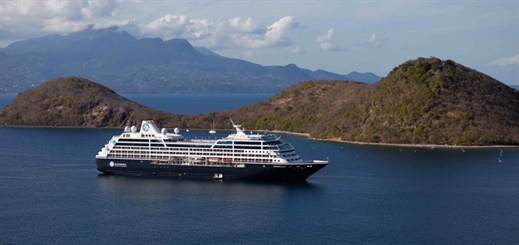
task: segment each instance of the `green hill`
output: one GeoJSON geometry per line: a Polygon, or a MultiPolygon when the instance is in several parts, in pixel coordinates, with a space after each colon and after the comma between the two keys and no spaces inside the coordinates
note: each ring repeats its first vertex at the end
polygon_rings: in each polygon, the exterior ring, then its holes
{"type": "Polygon", "coordinates": [[[323,81],[308,81],[290,87],[266,101],[224,113],[226,116],[238,119],[248,128],[311,133],[311,137],[340,140],[381,143],[485,145],[496,144],[519,144],[519,92],[486,75],[449,60],[443,61],[436,58],[420,58],[405,63],[395,68],[377,84],[372,85],[340,81],[327,82],[323,81]]]}
{"type": "Polygon", "coordinates": [[[519,145],[519,92],[488,76],[450,60],[442,60],[435,58],[419,58],[405,63],[395,68],[377,84],[369,84],[346,81],[307,81],[291,86],[267,100],[233,110],[196,115],[175,115],[141,106],[118,95],[106,87],[81,78],[73,77],[51,80],[38,87],[20,93],[12,104],[0,111],[0,125],[106,127],[122,127],[128,125],[138,125],[142,119],[154,119],[160,127],[202,128],[208,128],[215,117],[216,128],[230,128],[229,118],[241,123],[246,129],[263,130],[275,130],[308,133],[314,138],[375,143],[483,145],[519,145]]]}
{"type": "Polygon", "coordinates": [[[6,125],[39,126],[64,126],[87,127],[123,127],[126,125],[139,125],[142,118],[146,118],[174,120],[179,121],[173,115],[157,110],[145,107],[116,94],[115,92],[104,86],[90,81],[86,79],[75,77],[68,77],[50,80],[37,87],[19,93],[12,103],[0,111],[0,124],[6,125]]]}
{"type": "MultiPolygon", "coordinates": [[[[396,68],[381,82],[375,93],[371,96],[368,110],[364,115],[365,122],[374,127],[363,127],[365,135],[373,135],[383,141],[413,143],[455,144],[469,145],[474,144],[511,144],[519,142],[519,93],[506,85],[484,74],[456,63],[450,60],[442,61],[436,58],[428,59],[421,58],[403,64],[396,68]]],[[[366,136],[362,139],[369,140],[366,136]]]]}

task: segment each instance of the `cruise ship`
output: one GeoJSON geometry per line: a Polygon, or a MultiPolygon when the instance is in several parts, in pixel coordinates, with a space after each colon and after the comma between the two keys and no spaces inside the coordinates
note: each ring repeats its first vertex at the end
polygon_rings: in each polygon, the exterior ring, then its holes
{"type": "Polygon", "coordinates": [[[302,160],[291,144],[285,143],[275,134],[245,133],[240,126],[231,121],[236,132],[220,139],[211,140],[199,139],[188,139],[179,134],[179,129],[175,128],[174,133],[170,133],[164,128],[160,130],[153,120],[145,120],[138,131],[136,126],[125,127],[122,134],[113,136],[99,152],[96,156],[97,169],[106,174],[116,174],[136,176],[155,176],[179,178],[210,179],[229,179],[279,181],[305,181],[308,177],[324,167],[328,164],[328,160],[302,160]]]}

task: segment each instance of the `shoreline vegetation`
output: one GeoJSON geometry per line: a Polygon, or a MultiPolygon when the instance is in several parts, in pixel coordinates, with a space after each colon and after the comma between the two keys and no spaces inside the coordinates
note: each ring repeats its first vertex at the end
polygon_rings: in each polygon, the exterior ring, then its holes
{"type": "Polygon", "coordinates": [[[360,145],[386,146],[399,147],[405,147],[428,148],[519,148],[519,145],[494,145],[481,146],[449,145],[425,144],[410,144],[388,143],[362,142],[356,141],[349,141],[343,140],[336,138],[324,139],[311,137],[311,135],[307,133],[292,132],[288,131],[274,130],[253,130],[255,131],[271,133],[283,134],[287,134],[301,136],[309,138],[307,139],[318,141],[333,142],[349,144],[360,145]]]}
{"type": "MultiPolygon", "coordinates": [[[[519,145],[484,145],[480,146],[452,145],[421,144],[410,144],[388,143],[363,142],[355,141],[349,141],[338,139],[324,139],[311,137],[310,134],[306,133],[295,132],[276,130],[264,130],[260,129],[258,130],[253,130],[251,131],[258,132],[280,134],[285,134],[298,136],[305,137],[308,139],[317,141],[332,142],[359,145],[386,146],[393,147],[421,148],[453,148],[482,149],[489,148],[487,149],[500,148],[519,148],[519,145]]],[[[10,125],[6,126],[0,125],[0,128],[4,127],[11,128],[46,128],[69,129],[101,129],[99,130],[108,129],[122,129],[125,127],[90,127],[68,126],[36,126],[14,125],[10,125]]],[[[232,129],[220,129],[216,128],[213,130],[220,131],[232,131],[232,129]]],[[[205,129],[196,129],[194,128],[191,130],[206,131],[210,130],[209,128],[205,129]]]]}
{"type": "Polygon", "coordinates": [[[250,105],[231,110],[187,115],[173,114],[143,106],[119,95],[103,85],[78,77],[59,78],[48,81],[37,87],[19,93],[11,104],[0,110],[0,126],[57,126],[99,128],[119,128],[129,125],[140,125],[142,120],[153,120],[163,128],[201,129],[210,127],[214,121],[214,128],[227,128],[230,118],[252,131],[284,132],[296,135],[302,135],[313,139],[357,144],[422,147],[499,147],[519,145],[519,92],[484,74],[449,60],[441,60],[437,58],[420,58],[406,62],[395,68],[377,84],[370,84],[348,81],[307,81],[291,86],[269,98],[250,105]]]}

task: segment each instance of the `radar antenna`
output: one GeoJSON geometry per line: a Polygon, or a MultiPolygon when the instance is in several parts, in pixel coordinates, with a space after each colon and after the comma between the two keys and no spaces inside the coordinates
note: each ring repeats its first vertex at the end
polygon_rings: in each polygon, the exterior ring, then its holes
{"type": "Polygon", "coordinates": [[[230,120],[233,125],[233,127],[234,127],[237,128],[235,127],[241,128],[241,124],[235,124],[232,120],[231,118],[230,120]]]}
{"type": "Polygon", "coordinates": [[[242,134],[243,135],[245,134],[241,128],[241,124],[235,124],[232,120],[231,118],[230,120],[233,125],[233,126],[236,130],[238,134],[242,134]]]}

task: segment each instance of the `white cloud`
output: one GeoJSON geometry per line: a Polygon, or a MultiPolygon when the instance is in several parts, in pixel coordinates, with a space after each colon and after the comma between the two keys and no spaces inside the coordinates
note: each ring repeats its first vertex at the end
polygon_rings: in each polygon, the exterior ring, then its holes
{"type": "Polygon", "coordinates": [[[115,1],[94,1],[90,0],[86,6],[81,8],[81,12],[86,19],[92,19],[108,17],[112,17],[112,15],[113,11],[120,5],[115,1]]]}
{"type": "Polygon", "coordinates": [[[262,27],[261,23],[250,18],[248,18],[245,20],[243,20],[239,17],[235,17],[228,20],[229,26],[236,32],[242,33],[259,34],[266,31],[266,27],[262,27]]]}
{"type": "Polygon", "coordinates": [[[519,55],[516,55],[511,57],[495,60],[487,64],[487,66],[504,66],[515,65],[519,65],[519,55]]]}
{"type": "Polygon", "coordinates": [[[241,58],[248,59],[264,55],[264,53],[260,51],[256,50],[249,50],[247,51],[241,55],[243,57],[241,58]]]}
{"type": "Polygon", "coordinates": [[[331,51],[333,52],[345,50],[341,47],[341,45],[334,43],[333,40],[334,31],[335,30],[331,29],[329,30],[328,30],[327,34],[323,36],[318,36],[316,40],[320,45],[322,51],[331,51]]]}
{"type": "Polygon", "coordinates": [[[301,54],[305,53],[305,51],[299,47],[296,47],[292,49],[289,51],[289,53],[294,54],[301,54]]]}
{"type": "Polygon", "coordinates": [[[144,25],[140,25],[139,34],[142,36],[149,36],[160,37],[164,39],[179,38],[184,38],[194,42],[197,45],[205,46],[212,49],[229,48],[245,48],[254,49],[287,46],[295,43],[287,37],[289,32],[297,27],[300,24],[291,16],[287,16],[280,19],[268,27],[251,18],[243,19],[236,17],[225,20],[220,20],[210,21],[206,19],[190,19],[184,15],[167,15],[144,25]]]}
{"type": "Polygon", "coordinates": [[[366,42],[364,43],[358,44],[361,46],[365,46],[366,44],[370,46],[376,47],[381,46],[383,46],[387,44],[388,40],[387,38],[381,38],[376,35],[376,33],[372,33],[366,42]]]}
{"type": "Polygon", "coordinates": [[[378,42],[376,40],[376,35],[377,34],[373,33],[372,34],[368,40],[368,43],[372,44],[376,46],[378,46],[378,42]]]}
{"type": "Polygon", "coordinates": [[[285,32],[287,32],[295,28],[300,24],[296,21],[293,16],[288,16],[281,18],[279,21],[275,22],[270,26],[268,28],[266,35],[267,36],[274,38],[279,38],[283,36],[285,32]]]}
{"type": "Polygon", "coordinates": [[[233,17],[228,19],[219,19],[191,18],[187,15],[165,14],[160,17],[146,20],[140,19],[128,19],[127,16],[135,16],[125,12],[129,6],[135,7],[136,1],[129,2],[124,0],[109,1],[91,0],[57,1],[0,1],[0,31],[2,35],[1,40],[16,40],[41,36],[51,34],[66,34],[77,31],[83,30],[89,26],[94,25],[93,29],[98,29],[113,26],[117,26],[140,38],[145,37],[159,37],[165,40],[176,38],[184,38],[196,45],[205,46],[212,49],[237,48],[256,49],[289,46],[295,43],[289,36],[290,32],[299,26],[299,22],[292,16],[285,16],[268,25],[254,18],[233,17]]]}
{"type": "Polygon", "coordinates": [[[320,46],[322,51],[333,51],[331,52],[341,51],[343,50],[341,46],[337,44],[330,42],[324,42],[326,43],[321,43],[320,46]]]}
{"type": "Polygon", "coordinates": [[[136,20],[134,19],[128,20],[130,19],[121,20],[121,21],[110,19],[103,19],[95,23],[94,27],[97,29],[106,28],[115,26],[120,27],[122,27],[127,30],[134,29],[136,28],[136,20]]]}
{"type": "Polygon", "coordinates": [[[174,15],[168,14],[147,24],[143,24],[139,25],[138,31],[141,36],[152,37],[160,37],[167,40],[177,37],[180,38],[194,39],[201,38],[209,33],[210,24],[207,20],[203,19],[190,19],[185,15],[174,15]]]}
{"type": "Polygon", "coordinates": [[[375,33],[371,33],[373,34],[368,38],[368,41],[367,41],[369,45],[377,47],[377,46],[381,45],[382,42],[385,42],[385,40],[383,40],[381,41],[379,37],[378,39],[375,33]]]}
{"type": "Polygon", "coordinates": [[[242,55],[245,57],[249,58],[253,57],[253,52],[249,50],[249,51],[246,52],[242,55]]]}
{"type": "Polygon", "coordinates": [[[84,29],[91,24],[112,22],[119,25],[130,22],[127,20],[112,20],[114,10],[121,4],[117,1],[76,0],[78,1],[0,1],[0,15],[2,38],[9,39],[23,38],[28,36],[41,35],[52,33],[58,33],[63,34],[84,29]]]}
{"type": "Polygon", "coordinates": [[[294,29],[300,24],[291,16],[286,16],[275,22],[271,25],[267,27],[265,33],[261,35],[257,36],[251,35],[241,35],[233,34],[233,43],[240,47],[251,48],[263,48],[272,47],[287,46],[293,43],[287,36],[287,33],[293,29],[294,29]]]}
{"type": "Polygon", "coordinates": [[[334,30],[332,29],[330,29],[325,36],[319,36],[316,41],[320,43],[327,42],[331,42],[334,34],[334,30]]]}

